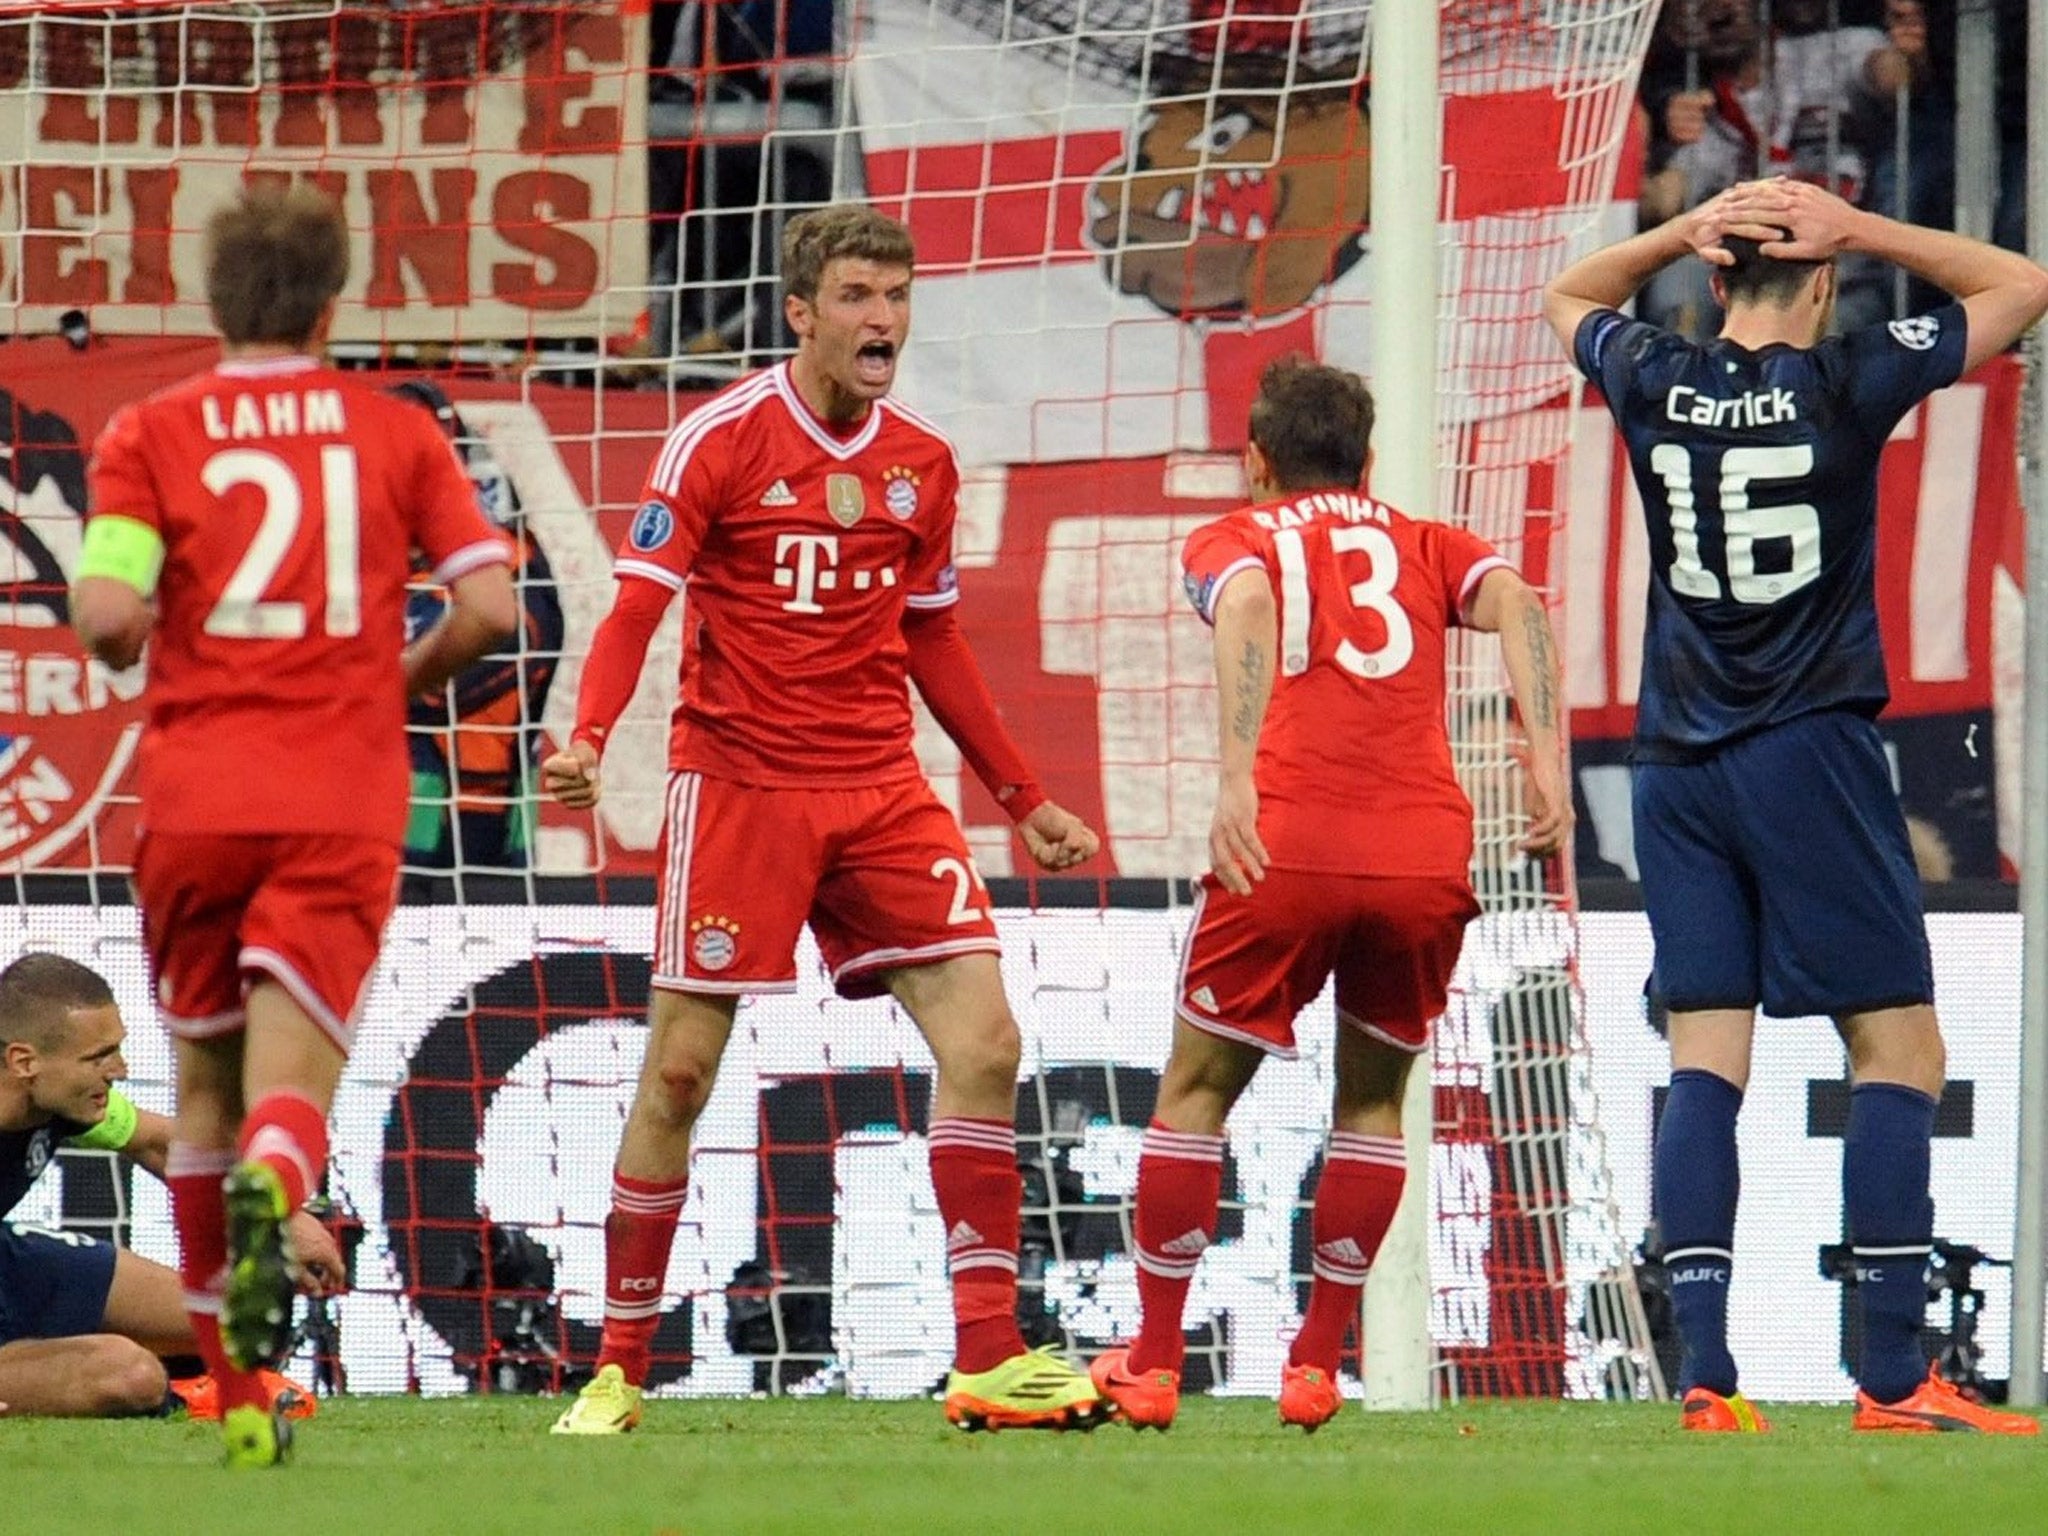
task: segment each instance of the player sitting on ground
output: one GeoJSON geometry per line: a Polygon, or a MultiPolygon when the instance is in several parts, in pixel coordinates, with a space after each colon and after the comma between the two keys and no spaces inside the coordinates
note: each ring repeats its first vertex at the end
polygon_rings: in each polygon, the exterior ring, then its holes
{"type": "Polygon", "coordinates": [[[1188,597],[1214,630],[1221,754],[1209,873],[1202,879],[1179,986],[1173,1044],[1141,1152],[1134,1229],[1142,1323],[1136,1342],[1098,1356],[1091,1374],[1131,1425],[1167,1428],[1178,1408],[1186,1294],[1216,1225],[1227,1117],[1266,1056],[1294,1056],[1294,1018],[1335,975],[1337,1018],[1334,1122],[1312,1211],[1313,1279],[1308,1310],[1282,1375],[1280,1419],[1313,1432],[1341,1407],[1336,1366],[1370,1266],[1398,1203],[1406,1174],[1400,1112],[1406,1078],[1441,1010],[1467,922],[1479,911],[1470,886],[1473,814],[1454,774],[1446,727],[1445,634],[1454,623],[1497,633],[1528,740],[1529,854],[1552,855],[1564,846],[1573,816],[1564,782],[1557,653],[1540,597],[1481,539],[1445,524],[1414,521],[1360,490],[1371,461],[1372,397],[1356,376],[1325,366],[1285,360],[1268,369],[1252,409],[1245,467],[1256,503],[1192,533],[1183,552],[1188,597]]]}
{"type": "Polygon", "coordinates": [[[1852,1082],[1842,1178],[1862,1322],[1855,1429],[2037,1434],[2037,1421],[1972,1403],[1929,1368],[1920,1346],[1931,1235],[1930,1144],[1945,1068],[1918,877],[1884,745],[1873,722],[1889,697],[1874,594],[1878,458],[1893,428],[1919,401],[2011,344],[2048,310],[2048,272],[1995,246],[1861,212],[1816,186],[1780,181],[1740,185],[1688,214],[1579,261],[1547,286],[1545,315],[1584,373],[1599,385],[1627,446],[1647,525],[1652,567],[1633,758],[1635,845],[1655,948],[1654,988],[1670,1011],[1671,1084],[1654,1151],[1654,1182],[1683,1353],[1683,1426],[1694,1431],[1757,1432],[1769,1426],[1740,1392],[1726,1327],[1739,1180],[1736,1121],[1750,1068],[1755,1009],[1783,1018],[1831,1016],[1847,1048],[1852,1082]],[[1932,313],[1827,338],[1840,252],[1891,260],[1960,299],[1932,313]],[[1700,253],[1727,312],[1720,338],[1703,347],[1617,312],[1656,271],[1700,253]]]}
{"type": "Polygon", "coordinates": [[[90,652],[114,668],[132,665],[149,642],[148,721],[138,755],[142,812],[134,881],[159,1004],[176,1042],[178,1116],[167,1164],[186,1298],[203,1357],[220,1384],[229,1463],[253,1466],[279,1462],[290,1439],[256,1370],[276,1363],[290,1338],[292,1267],[288,1222],[325,1173],[329,1111],[393,903],[408,801],[406,698],[435,689],[510,633],[515,613],[506,542],[489,526],[449,445],[426,414],[318,361],[348,269],[348,232],[336,207],[303,183],[288,191],[249,189],[207,222],[207,296],[224,344],[219,366],[115,415],[97,443],[72,618],[90,652]],[[450,593],[449,611],[412,645],[404,644],[405,589],[415,546],[450,593]]]}
{"type": "MultiPolygon", "coordinates": [[[[136,1254],[77,1234],[0,1223],[0,1400],[14,1416],[93,1417],[159,1413],[167,1406],[165,1361],[199,1353],[177,1273],[136,1254]]],[[[63,1146],[105,1149],[163,1179],[172,1138],[172,1121],[134,1106],[114,1085],[126,1077],[123,1022],[111,989],[95,971],[59,955],[32,952],[0,971],[0,1218],[12,1211],[63,1146]]],[[[343,1260],[324,1226],[302,1212],[291,1229],[306,1291],[319,1295],[341,1283],[343,1260]]],[[[218,1417],[218,1391],[209,1376],[168,1383],[197,1417],[218,1417]]],[[[313,1412],[313,1397],[275,1373],[266,1373],[265,1386],[297,1418],[313,1412]]]]}
{"type": "Polygon", "coordinates": [[[596,804],[602,746],[635,688],[649,641],[676,593],[687,590],[687,637],[671,745],[648,1047],[616,1164],[606,1236],[605,1325],[596,1376],[554,1427],[559,1434],[616,1434],[637,1425],[678,1215],[688,1186],[691,1131],[708,1102],[740,995],[794,991],[797,935],[807,919],[842,996],[894,995],[929,1042],[938,1070],[927,1138],[951,1281],[957,1347],[944,1412],[963,1428],[1092,1425],[1102,1406],[1088,1376],[1049,1352],[1026,1350],[1015,1315],[1021,1187],[1013,1132],[1021,1036],[1002,993],[995,924],[959,825],[926,784],[912,750],[911,680],[1046,870],[1065,869],[1096,852],[1096,834],[1040,792],[998,715],[952,610],[959,597],[952,548],[960,472],[939,431],[888,395],[909,324],[914,249],[904,226],[863,206],[834,206],[791,221],[781,251],[786,313],[799,345],[794,359],[734,384],[682,419],[657,457],[615,569],[619,591],[584,666],[571,745],[543,763],[543,783],[572,809],[596,804]]]}

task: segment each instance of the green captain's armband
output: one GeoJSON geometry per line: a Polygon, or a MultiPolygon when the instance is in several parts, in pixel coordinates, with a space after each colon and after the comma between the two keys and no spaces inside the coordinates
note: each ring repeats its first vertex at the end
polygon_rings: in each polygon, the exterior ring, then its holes
{"type": "Polygon", "coordinates": [[[77,577],[106,577],[120,581],[147,597],[153,595],[157,585],[165,554],[163,540],[156,530],[134,518],[104,514],[92,517],[86,524],[77,577]]]}
{"type": "Polygon", "coordinates": [[[135,1134],[139,1123],[138,1111],[135,1105],[117,1089],[110,1089],[107,1110],[101,1121],[85,1132],[68,1140],[67,1145],[78,1148],[119,1151],[126,1147],[135,1134]]]}

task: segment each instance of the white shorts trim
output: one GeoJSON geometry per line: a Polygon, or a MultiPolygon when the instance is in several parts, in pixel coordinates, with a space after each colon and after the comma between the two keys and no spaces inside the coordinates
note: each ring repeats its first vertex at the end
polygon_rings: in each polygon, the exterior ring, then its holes
{"type": "Polygon", "coordinates": [[[165,1014],[164,1020],[167,1030],[176,1038],[191,1040],[212,1039],[241,1030],[246,1026],[246,1011],[238,1008],[198,1018],[165,1014]]]}
{"type": "Polygon", "coordinates": [[[244,947],[237,958],[241,969],[262,971],[283,988],[316,1025],[346,1054],[350,1048],[353,1032],[353,1017],[347,1022],[336,1016],[307,981],[285,957],[265,947],[244,947]]]}
{"type": "Polygon", "coordinates": [[[789,994],[798,991],[798,981],[794,978],[775,981],[729,980],[713,981],[691,976],[677,976],[657,973],[650,978],[650,986],[661,991],[722,996],[737,996],[757,994],[789,994]]]}
{"type": "Polygon", "coordinates": [[[671,772],[666,789],[663,828],[666,840],[666,859],[660,892],[662,910],[659,922],[654,963],[657,985],[663,977],[687,976],[689,968],[686,943],[689,897],[689,884],[698,797],[702,782],[701,774],[671,772]]]}
{"type": "Polygon", "coordinates": [[[1176,1016],[1201,1032],[1251,1046],[1276,1059],[1293,1060],[1298,1058],[1298,1048],[1283,1045],[1226,1024],[1198,1016],[1182,1005],[1176,1005],[1176,1016]]]}
{"type": "Polygon", "coordinates": [[[1000,955],[1000,939],[993,935],[981,935],[922,946],[886,948],[869,951],[845,961],[832,972],[831,978],[835,984],[847,976],[877,969],[906,968],[972,953],[992,953],[1000,955]]]}
{"type": "Polygon", "coordinates": [[[1336,1011],[1339,1022],[1391,1048],[1412,1056],[1419,1057],[1428,1053],[1430,1046],[1430,1032],[1426,1027],[1424,1040],[1419,1044],[1400,1039],[1379,1026],[1357,1018],[1340,1009],[1336,1011]]]}

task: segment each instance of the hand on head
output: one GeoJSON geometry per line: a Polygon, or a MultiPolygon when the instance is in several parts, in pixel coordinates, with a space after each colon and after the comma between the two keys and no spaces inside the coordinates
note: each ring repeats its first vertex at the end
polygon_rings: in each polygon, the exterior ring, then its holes
{"type": "Polygon", "coordinates": [[[1709,265],[1730,266],[1735,259],[1724,243],[1730,236],[1757,241],[1763,256],[1792,261],[1827,261],[1847,247],[1857,210],[1842,198],[1815,184],[1781,176],[1759,181],[1738,183],[1692,211],[1686,231],[1688,242],[1709,265]]]}
{"type": "Polygon", "coordinates": [[[1791,184],[1780,177],[1768,181],[1737,183],[1683,215],[1685,239],[1701,259],[1714,266],[1732,266],[1736,259],[1724,242],[1731,237],[1763,242],[1776,240],[1786,232],[1785,220],[1791,208],[1784,189],[1791,184]]]}

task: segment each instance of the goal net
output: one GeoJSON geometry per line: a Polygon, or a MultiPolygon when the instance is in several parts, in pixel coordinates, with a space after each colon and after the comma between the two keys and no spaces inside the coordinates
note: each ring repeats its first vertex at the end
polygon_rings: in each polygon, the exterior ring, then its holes
{"type": "MultiPolygon", "coordinates": [[[[1371,5],[1364,0],[859,0],[847,5],[401,4],[309,3],[0,6],[0,309],[20,340],[1,354],[0,675],[0,956],[55,947],[100,967],[123,1001],[137,1101],[167,1109],[169,1069],[126,896],[139,680],[83,663],[62,622],[84,500],[83,452],[112,410],[209,361],[196,241],[207,208],[246,177],[308,177],[340,198],[358,238],[334,355],[443,406],[483,498],[520,542],[526,624],[519,644],[414,716],[415,805],[406,889],[337,1107],[329,1190],[353,1243],[354,1291],[313,1318],[303,1364],[359,1390],[558,1389],[589,1363],[601,1314],[603,1206],[643,1038],[664,725],[680,635],[673,617],[609,754],[602,814],[571,818],[535,801],[532,763],[569,725],[582,653],[610,601],[609,561],[665,429],[701,393],[786,350],[772,252],[789,215],[837,196],[867,196],[911,225],[921,251],[914,334],[899,387],[956,438],[966,473],[958,546],[964,620],[1010,721],[1055,796],[1105,830],[1094,878],[1033,881],[1003,819],[927,719],[918,750],[995,888],[1027,1060],[1020,1098],[1026,1332],[1088,1352],[1136,1325],[1128,1204],[1166,1046],[1188,878],[1203,866],[1216,725],[1206,634],[1176,596],[1179,539],[1240,498],[1245,411],[1264,362],[1294,351],[1365,370],[1373,327],[1403,323],[1404,299],[1373,286],[1371,5]]],[[[1521,1396],[1658,1390],[1611,1193],[1582,1025],[1569,876],[1521,861],[1518,748],[1495,647],[1465,636],[1453,654],[1453,743],[1477,812],[1481,902],[1435,1051],[1429,1321],[1446,1391],[1521,1396]]],[[[923,1148],[931,1059],[896,1009],[834,1000],[806,939],[797,994],[748,1002],[700,1136],[657,1349],[656,1383],[675,1393],[927,1391],[950,1352],[942,1246],[923,1148]]],[[[1537,318],[1541,280],[1612,226],[1618,170],[1650,0],[1497,0],[1444,7],[1440,511],[1489,538],[1557,601],[1573,432],[1568,370],[1537,318]]],[[[1303,1019],[1303,1059],[1267,1068],[1231,1123],[1224,1223],[1190,1298],[1191,1386],[1271,1391],[1308,1284],[1307,1211],[1327,1122],[1333,1019],[1327,996],[1303,1019]]],[[[153,1258],[173,1256],[161,1190],[71,1152],[18,1216],[108,1226],[153,1258]]]]}

